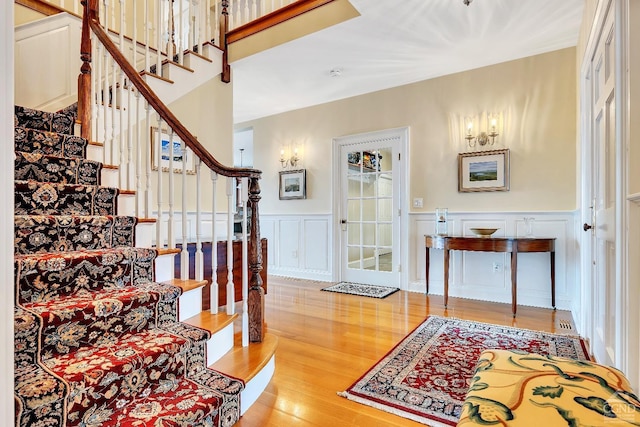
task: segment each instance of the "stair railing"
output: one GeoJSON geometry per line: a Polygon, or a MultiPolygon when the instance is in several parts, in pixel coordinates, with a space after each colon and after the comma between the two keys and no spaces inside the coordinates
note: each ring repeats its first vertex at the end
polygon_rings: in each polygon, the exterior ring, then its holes
{"type": "Polygon", "coordinates": [[[242,208],[242,305],[243,345],[253,342],[261,342],[264,335],[264,295],[260,273],[262,269],[262,257],[259,219],[260,181],[261,171],[253,169],[228,167],[222,164],[193,136],[152,90],[117,46],[99,20],[99,0],[84,0],[81,52],[82,67],[78,82],[79,94],[78,112],[83,136],[90,140],[103,142],[105,163],[117,165],[120,169],[119,182],[121,187],[135,191],[135,214],[140,217],[156,218],[156,248],[176,248],[177,235],[176,207],[181,208],[182,236],[181,269],[182,278],[186,279],[189,271],[187,217],[190,201],[196,200],[196,279],[203,279],[203,236],[200,200],[206,191],[202,182],[202,166],[208,169],[211,177],[209,190],[212,198],[211,225],[212,257],[212,272],[210,297],[212,314],[218,311],[217,252],[217,186],[220,176],[226,177],[227,215],[227,266],[228,270],[226,311],[229,315],[235,312],[235,285],[233,281],[233,258],[234,214],[236,204],[242,208]],[[182,189],[179,204],[175,201],[175,190],[178,186],[182,189]],[[92,73],[92,58],[97,58],[96,73],[92,73]],[[142,131],[154,127],[152,132],[142,131]],[[191,166],[193,175],[188,174],[191,166]],[[195,186],[195,192],[188,191],[195,186]]]}

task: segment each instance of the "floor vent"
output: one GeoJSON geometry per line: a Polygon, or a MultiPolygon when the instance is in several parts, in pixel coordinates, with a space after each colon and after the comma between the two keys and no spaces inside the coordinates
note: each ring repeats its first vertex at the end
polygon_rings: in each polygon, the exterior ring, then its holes
{"type": "Polygon", "coordinates": [[[569,331],[573,330],[573,328],[571,322],[567,320],[561,319],[559,319],[556,321],[556,325],[558,329],[565,331],[569,331]]]}

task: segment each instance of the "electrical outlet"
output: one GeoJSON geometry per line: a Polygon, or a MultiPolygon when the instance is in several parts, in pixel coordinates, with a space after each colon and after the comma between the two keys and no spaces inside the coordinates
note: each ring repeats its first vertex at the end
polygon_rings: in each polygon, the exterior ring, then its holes
{"type": "Polygon", "coordinates": [[[413,207],[416,208],[423,208],[423,198],[414,198],[413,201],[413,207]]]}
{"type": "Polygon", "coordinates": [[[502,270],[502,264],[495,262],[493,264],[493,272],[496,273],[501,272],[502,270]]]}

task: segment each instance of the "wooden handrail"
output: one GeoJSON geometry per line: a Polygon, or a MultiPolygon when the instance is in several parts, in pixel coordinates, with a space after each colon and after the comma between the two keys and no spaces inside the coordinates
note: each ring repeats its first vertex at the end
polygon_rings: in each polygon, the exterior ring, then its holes
{"type": "MultiPolygon", "coordinates": [[[[217,161],[187,129],[158,97],[128,61],[101,26],[97,18],[97,6],[89,13],[88,22],[92,31],[129,79],[130,83],[134,85],[142,96],[176,134],[209,169],[223,176],[239,178],[245,177],[250,178],[261,178],[262,171],[250,168],[236,168],[226,166],[217,161]]],[[[96,0],[89,0],[91,4],[96,0]]],[[[86,123],[82,123],[83,128],[86,123]]]]}
{"type": "Polygon", "coordinates": [[[291,19],[332,2],[336,0],[298,0],[292,3],[256,19],[230,31],[226,35],[226,42],[230,44],[238,41],[264,30],[291,19]]]}
{"type": "Polygon", "coordinates": [[[79,16],[53,4],[39,0],[14,0],[15,3],[45,15],[50,16],[65,12],[77,16],[79,16]]]}

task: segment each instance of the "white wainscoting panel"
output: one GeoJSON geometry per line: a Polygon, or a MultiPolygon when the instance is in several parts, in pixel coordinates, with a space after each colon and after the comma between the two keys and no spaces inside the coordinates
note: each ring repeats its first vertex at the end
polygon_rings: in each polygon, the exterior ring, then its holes
{"type": "Polygon", "coordinates": [[[15,104],[50,111],[54,111],[67,106],[77,101],[77,78],[80,73],[81,61],[79,51],[79,44],[81,29],[81,20],[68,14],[62,13],[16,27],[15,32],[15,69],[20,71],[15,74],[15,104]]]}
{"type": "Polygon", "coordinates": [[[292,277],[312,280],[331,281],[333,274],[331,256],[333,246],[331,230],[331,215],[273,215],[262,213],[261,218],[261,236],[267,238],[269,243],[269,257],[268,273],[274,275],[292,277]]]}
{"type": "MultiPolygon", "coordinates": [[[[525,217],[535,218],[533,225],[533,235],[537,237],[555,237],[556,285],[556,308],[573,310],[578,293],[578,270],[579,256],[576,243],[575,224],[577,216],[576,212],[474,213],[453,213],[449,212],[449,235],[474,236],[470,229],[474,227],[499,228],[494,237],[526,236],[525,217]]],[[[449,296],[507,303],[511,303],[511,285],[510,254],[485,252],[453,251],[450,263],[449,296]]],[[[551,308],[550,253],[518,253],[517,304],[551,308]]],[[[410,267],[409,290],[425,292],[425,256],[424,235],[435,233],[435,214],[412,214],[411,219],[411,229],[413,254],[410,267]]],[[[430,295],[442,295],[444,286],[443,251],[431,249],[430,254],[430,295]]]]}

